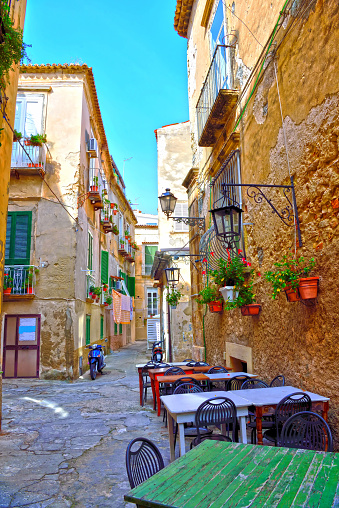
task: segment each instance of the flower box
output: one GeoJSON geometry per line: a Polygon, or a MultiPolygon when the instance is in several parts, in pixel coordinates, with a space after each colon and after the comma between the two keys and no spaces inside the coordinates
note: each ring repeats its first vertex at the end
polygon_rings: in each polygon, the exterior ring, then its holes
{"type": "Polygon", "coordinates": [[[7,289],[3,289],[3,294],[10,294],[12,290],[12,288],[5,288],[7,289]]]}
{"type": "Polygon", "coordinates": [[[261,305],[259,304],[248,304],[241,307],[241,314],[244,316],[248,316],[259,315],[259,314],[261,310],[261,305]]]}
{"type": "Polygon", "coordinates": [[[238,298],[239,292],[237,289],[236,291],[234,286],[226,286],[224,287],[219,289],[223,297],[225,302],[230,301],[228,302],[232,302],[234,301],[238,298]]]}
{"type": "Polygon", "coordinates": [[[209,310],[212,313],[221,313],[223,310],[223,302],[219,300],[217,301],[208,302],[209,310]]]}

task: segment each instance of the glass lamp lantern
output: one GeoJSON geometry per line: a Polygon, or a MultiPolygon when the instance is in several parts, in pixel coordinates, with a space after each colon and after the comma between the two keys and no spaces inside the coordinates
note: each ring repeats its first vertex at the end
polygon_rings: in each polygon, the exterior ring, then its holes
{"type": "Polygon", "coordinates": [[[179,280],[180,268],[170,267],[172,268],[167,268],[164,270],[166,275],[167,283],[173,286],[178,284],[179,282],[179,280]]]}
{"type": "Polygon", "coordinates": [[[165,192],[157,199],[159,199],[162,211],[167,217],[168,218],[174,211],[176,204],[177,198],[171,193],[169,188],[167,188],[165,192]]]}
{"type": "Polygon", "coordinates": [[[241,219],[242,209],[234,205],[230,205],[210,210],[212,215],[215,232],[219,239],[229,243],[239,241],[241,234],[241,219]]]}

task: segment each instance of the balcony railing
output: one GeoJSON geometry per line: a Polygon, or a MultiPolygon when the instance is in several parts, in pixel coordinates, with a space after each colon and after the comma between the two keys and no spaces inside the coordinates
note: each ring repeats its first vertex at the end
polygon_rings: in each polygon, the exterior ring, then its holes
{"type": "Polygon", "coordinates": [[[11,164],[11,168],[17,171],[24,170],[24,172],[34,174],[42,171],[45,172],[47,150],[45,145],[39,146],[26,145],[25,144],[23,148],[18,142],[13,142],[12,149],[11,164]]]}
{"type": "Polygon", "coordinates": [[[227,59],[227,51],[229,51],[229,46],[222,45],[218,45],[215,50],[203,87],[200,94],[196,108],[197,114],[198,134],[199,146],[210,146],[214,143],[213,129],[215,125],[219,126],[224,120],[225,106],[233,106],[237,97],[237,93],[230,89],[229,73],[227,59]],[[213,120],[213,125],[207,125],[213,120]],[[222,89],[225,93],[219,93],[222,89]],[[215,118],[211,118],[214,114],[215,118]]]}
{"type": "Polygon", "coordinates": [[[90,298],[89,294],[90,290],[90,287],[94,286],[95,288],[95,277],[91,275],[87,275],[86,282],[86,297],[89,298],[90,298]]]}
{"type": "Polygon", "coordinates": [[[23,295],[35,295],[35,273],[37,269],[34,265],[6,265],[4,268],[4,295],[10,296],[23,295]],[[5,290],[7,285],[7,291],[5,290]]]}

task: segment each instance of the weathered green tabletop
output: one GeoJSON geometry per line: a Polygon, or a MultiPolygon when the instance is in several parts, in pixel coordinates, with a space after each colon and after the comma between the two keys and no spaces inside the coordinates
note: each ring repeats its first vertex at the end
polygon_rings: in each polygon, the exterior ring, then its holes
{"type": "Polygon", "coordinates": [[[207,440],[125,495],[125,500],[145,507],[197,508],[246,507],[258,508],[293,507],[317,508],[339,507],[339,454],[263,446],[207,440]]]}

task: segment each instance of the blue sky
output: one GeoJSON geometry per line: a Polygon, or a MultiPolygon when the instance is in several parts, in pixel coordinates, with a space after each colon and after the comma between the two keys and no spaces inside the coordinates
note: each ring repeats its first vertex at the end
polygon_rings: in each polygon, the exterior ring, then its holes
{"type": "Polygon", "coordinates": [[[87,0],[60,0],[54,2],[43,0],[28,0],[24,32],[25,43],[33,45],[27,52],[33,64],[52,63],[85,63],[93,69],[102,116],[111,153],[121,173],[123,172],[123,160],[132,157],[125,165],[126,196],[134,203],[139,203],[138,208],[147,213],[157,213],[157,154],[154,130],[164,125],[188,120],[186,49],[187,41],[176,33],[173,27],[176,0],[131,0],[123,2],[119,0],[102,0],[98,2],[87,0]]]}

